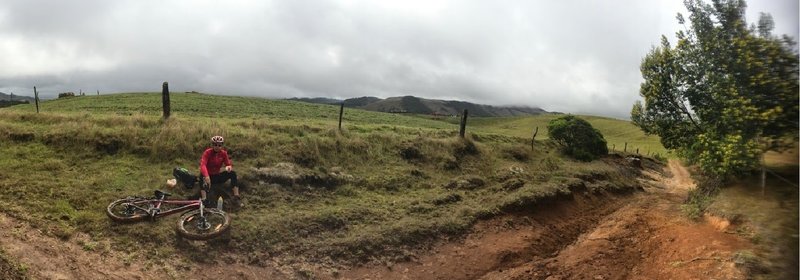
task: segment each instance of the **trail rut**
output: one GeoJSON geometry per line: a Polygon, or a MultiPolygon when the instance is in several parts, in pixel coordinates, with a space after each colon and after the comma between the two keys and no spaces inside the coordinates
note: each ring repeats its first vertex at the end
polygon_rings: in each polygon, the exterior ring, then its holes
{"type": "MultiPolygon", "coordinates": [[[[675,161],[670,161],[663,172],[645,170],[642,182],[644,192],[626,195],[603,193],[576,193],[570,201],[555,202],[538,206],[536,211],[515,214],[480,222],[466,238],[441,244],[410,262],[361,267],[331,273],[317,270],[315,277],[325,279],[744,279],[746,274],[735,266],[733,259],[735,252],[752,245],[734,235],[724,233],[709,224],[690,221],[680,213],[680,204],[693,184],[686,169],[675,161]]],[[[97,252],[80,245],[90,241],[87,235],[77,234],[68,242],[45,235],[25,223],[0,213],[0,245],[7,255],[25,266],[30,277],[37,279],[126,279],[179,278],[203,279],[220,278],[257,279],[287,279],[299,277],[289,268],[272,265],[259,267],[236,263],[195,265],[168,262],[159,266],[144,266],[137,262],[126,262],[129,254],[112,250],[97,252]]]]}
{"type": "Polygon", "coordinates": [[[680,213],[680,205],[687,193],[694,185],[687,170],[676,161],[669,161],[664,174],[645,170],[645,191],[628,197],[600,196],[579,196],[574,200],[544,212],[489,221],[476,226],[476,231],[463,241],[444,245],[430,255],[421,257],[414,262],[378,267],[367,267],[355,269],[341,274],[343,279],[739,279],[745,279],[745,273],[735,266],[733,259],[735,252],[751,245],[736,236],[719,231],[710,224],[691,222],[680,213]]]}

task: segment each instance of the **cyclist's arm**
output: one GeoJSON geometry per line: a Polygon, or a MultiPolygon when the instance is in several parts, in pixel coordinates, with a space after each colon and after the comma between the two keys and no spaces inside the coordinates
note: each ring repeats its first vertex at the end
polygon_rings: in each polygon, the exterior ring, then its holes
{"type": "Polygon", "coordinates": [[[228,155],[227,151],[224,151],[223,154],[223,158],[225,166],[231,166],[232,168],[232,163],[228,155]]]}
{"type": "Polygon", "coordinates": [[[209,173],[207,167],[208,160],[210,153],[208,149],[202,154],[200,161],[200,171],[203,177],[209,177],[209,173]]]}

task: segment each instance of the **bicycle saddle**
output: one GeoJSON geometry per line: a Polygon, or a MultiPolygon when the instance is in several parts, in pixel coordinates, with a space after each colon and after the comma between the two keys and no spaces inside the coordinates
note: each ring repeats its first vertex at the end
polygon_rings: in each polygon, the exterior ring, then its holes
{"type": "Polygon", "coordinates": [[[165,198],[172,195],[172,194],[164,192],[159,190],[155,190],[154,194],[157,199],[164,198],[165,198]]]}

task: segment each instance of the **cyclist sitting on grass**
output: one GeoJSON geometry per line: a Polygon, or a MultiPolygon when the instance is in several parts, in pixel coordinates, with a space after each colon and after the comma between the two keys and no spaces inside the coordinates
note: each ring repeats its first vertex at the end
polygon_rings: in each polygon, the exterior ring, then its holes
{"type": "Polygon", "coordinates": [[[200,193],[203,201],[207,201],[207,192],[209,192],[212,184],[222,184],[230,180],[233,191],[233,203],[236,205],[241,205],[241,201],[239,191],[237,177],[236,173],[233,171],[232,164],[225,149],[223,149],[224,139],[222,136],[212,136],[211,141],[212,147],[206,149],[203,153],[200,160],[200,169],[203,182],[200,193]],[[220,172],[224,163],[225,171],[220,172]]]}

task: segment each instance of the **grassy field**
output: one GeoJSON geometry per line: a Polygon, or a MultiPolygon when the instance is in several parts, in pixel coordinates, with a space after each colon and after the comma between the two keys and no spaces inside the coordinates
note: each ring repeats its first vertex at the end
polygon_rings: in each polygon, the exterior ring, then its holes
{"type": "MultiPolygon", "coordinates": [[[[637,127],[630,122],[609,118],[593,116],[579,116],[588,121],[592,126],[601,131],[608,144],[609,150],[623,151],[627,142],[627,152],[634,152],[638,149],[641,154],[658,154],[665,157],[669,155],[667,150],[662,146],[658,137],[654,135],[646,135],[637,127]]],[[[517,137],[530,139],[537,126],[538,128],[536,139],[548,139],[547,125],[549,121],[561,115],[546,114],[532,117],[498,118],[476,118],[469,120],[470,126],[478,129],[483,132],[514,136],[517,137]]]]}
{"type": "MultiPolygon", "coordinates": [[[[42,102],[39,115],[32,104],[0,109],[0,141],[7,143],[1,146],[0,198],[6,202],[3,212],[28,222],[47,233],[67,240],[77,232],[86,232],[98,245],[89,246],[90,251],[122,250],[132,252],[134,258],[180,254],[188,261],[204,261],[207,253],[197,256],[195,248],[236,254],[244,262],[255,263],[278,260],[289,263],[305,259],[328,267],[368,262],[388,262],[407,259],[439,238],[464,234],[476,221],[523,209],[541,200],[565,193],[588,176],[603,181],[587,188],[601,190],[630,189],[634,184],[630,174],[606,161],[578,162],[561,156],[546,138],[545,122],[554,116],[470,120],[467,139],[458,139],[458,125],[452,121],[347,109],[342,132],[336,129],[339,107],[289,101],[196,94],[171,94],[172,118],[162,120],[159,93],[130,93],[79,97],[42,102]],[[201,244],[183,242],[175,238],[172,217],[151,223],[116,225],[104,216],[104,208],[111,200],[131,195],[148,195],[171,178],[172,167],[183,166],[195,171],[200,154],[214,134],[226,135],[226,145],[243,182],[246,207],[232,213],[235,228],[225,238],[201,244]],[[305,173],[321,176],[336,174],[343,179],[327,185],[302,184],[291,186],[261,183],[259,168],[272,167],[279,163],[292,163],[305,173]],[[530,146],[531,127],[541,127],[533,150],[530,146]]],[[[663,151],[653,137],[647,137],[624,121],[587,117],[613,143],[628,141],[655,151],[663,151]]],[[[173,189],[180,196],[192,196],[193,191],[173,189]]],[[[159,257],[150,262],[159,265],[159,257]]]]}

